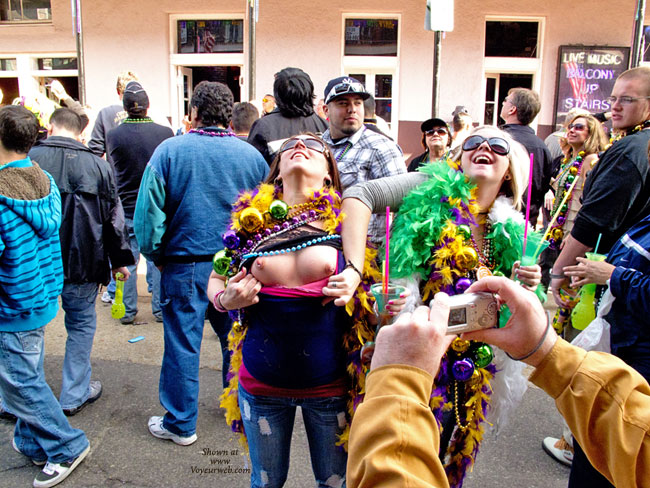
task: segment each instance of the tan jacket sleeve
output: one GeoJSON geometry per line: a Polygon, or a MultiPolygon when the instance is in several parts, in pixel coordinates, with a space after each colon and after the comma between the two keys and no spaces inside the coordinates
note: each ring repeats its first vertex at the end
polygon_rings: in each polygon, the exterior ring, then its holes
{"type": "Polygon", "coordinates": [[[593,466],[618,488],[633,487],[650,487],[650,387],[642,376],[619,359],[611,355],[597,352],[587,352],[560,339],[529,379],[555,399],[557,408],[567,421],[569,427],[593,466]]]}
{"type": "Polygon", "coordinates": [[[373,370],[367,377],[365,399],[356,412],[351,426],[347,472],[347,486],[352,488],[361,487],[449,487],[447,478],[438,457],[439,445],[439,432],[437,423],[428,405],[434,379],[422,369],[404,365],[390,365],[373,370]]]}

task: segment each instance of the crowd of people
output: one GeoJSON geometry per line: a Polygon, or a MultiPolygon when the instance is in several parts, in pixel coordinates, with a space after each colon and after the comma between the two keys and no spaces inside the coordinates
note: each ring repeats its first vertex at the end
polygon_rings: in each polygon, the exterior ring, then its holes
{"type": "Polygon", "coordinates": [[[237,103],[226,84],[204,81],[193,89],[186,125],[177,132],[149,117],[150,97],[134,72],[121,73],[116,87],[121,103],[100,110],[87,145],[83,141],[90,120],[84,108],[54,82],[51,90],[62,106],[41,120],[21,103],[0,107],[0,416],[16,421],[12,447],[43,467],[32,485],[47,488],[63,481],[87,456],[91,442],[66,419],[100,399],[104,387],[92,374],[90,360],[96,326],[95,301],[113,301],[116,279],[124,281],[125,325],[135,323],[138,312],[137,265],[141,254],[146,260],[152,312],[165,331],[158,397],[165,412],[148,419],[150,435],[185,447],[197,441],[199,359],[206,317],[219,338],[223,356],[221,405],[230,428],[240,435],[251,460],[251,487],[281,487],[287,480],[295,407],[301,407],[317,486],[461,486],[476,458],[487,426],[503,427],[527,388],[524,363],[536,368],[530,380],[552,396],[567,425],[562,437],[543,439],[544,450],[571,468],[568,487],[647,486],[650,469],[650,330],[646,313],[650,299],[650,179],[650,68],[633,68],[620,75],[611,91],[611,114],[569,113],[562,129],[542,141],[530,126],[542,107],[537,93],[527,88],[511,88],[501,106],[502,127],[474,125],[465,106],[457,106],[449,123],[437,116],[420,123],[422,152],[409,162],[374,110],[374,98],[358,80],[347,76],[330,79],[318,104],[312,79],[300,68],[279,70],[260,110],[250,102],[237,103]],[[487,291],[498,297],[499,328],[447,336],[448,295],[487,291]],[[44,328],[58,313],[59,297],[67,333],[60,397],[56,398],[43,376],[44,328]],[[605,353],[586,351],[568,343],[576,334],[571,312],[579,303],[596,311],[601,300],[609,305],[589,327],[601,327],[609,345],[605,353]],[[390,284],[403,286],[379,311],[370,286],[382,282],[385,255],[390,259],[390,284]],[[547,240],[550,245],[538,262],[522,263],[522,249],[547,240]],[[548,291],[559,307],[553,320],[542,309],[548,291]],[[594,296],[576,291],[587,283],[599,285],[594,296]],[[607,256],[602,262],[584,258],[590,250],[607,256]],[[612,138],[607,139],[604,121],[611,120],[612,138]]]}

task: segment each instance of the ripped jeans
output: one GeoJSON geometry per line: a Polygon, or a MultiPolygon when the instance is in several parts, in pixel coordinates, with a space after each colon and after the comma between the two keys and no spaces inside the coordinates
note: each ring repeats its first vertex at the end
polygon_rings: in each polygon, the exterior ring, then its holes
{"type": "Polygon", "coordinates": [[[271,488],[282,487],[287,479],[291,438],[294,422],[296,407],[300,405],[308,439],[312,467],[318,486],[322,488],[344,488],[347,458],[347,454],[342,447],[335,444],[345,427],[346,398],[342,396],[319,398],[294,398],[251,395],[239,384],[239,402],[243,424],[248,441],[252,466],[251,479],[251,488],[271,488]]]}

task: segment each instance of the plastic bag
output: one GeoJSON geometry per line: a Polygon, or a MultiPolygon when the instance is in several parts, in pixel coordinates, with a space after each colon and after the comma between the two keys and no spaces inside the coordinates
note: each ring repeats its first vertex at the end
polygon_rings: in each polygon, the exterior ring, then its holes
{"type": "Polygon", "coordinates": [[[575,337],[571,344],[582,348],[588,351],[598,351],[611,353],[610,332],[610,324],[603,318],[608,314],[615,299],[608,288],[604,294],[600,302],[596,317],[582,332],[575,337]]]}

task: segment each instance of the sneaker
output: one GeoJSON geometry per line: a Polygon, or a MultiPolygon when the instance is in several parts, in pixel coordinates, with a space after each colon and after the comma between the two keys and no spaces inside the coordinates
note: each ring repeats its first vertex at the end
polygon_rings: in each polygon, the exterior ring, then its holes
{"type": "Polygon", "coordinates": [[[57,463],[47,462],[44,468],[36,477],[33,483],[33,487],[38,488],[46,488],[54,486],[58,484],[68,477],[71,473],[84,459],[90,451],[90,446],[88,446],[78,457],[71,461],[62,463],[57,463]]]}
{"type": "Polygon", "coordinates": [[[148,427],[151,434],[155,437],[162,439],[168,439],[179,445],[186,446],[193,444],[197,439],[196,433],[186,437],[175,434],[166,429],[163,425],[163,416],[151,416],[148,422],[148,427]]]}
{"type": "Polygon", "coordinates": [[[119,319],[121,324],[125,325],[129,325],[134,323],[135,319],[135,315],[131,315],[133,316],[126,316],[119,319]]]}
{"type": "Polygon", "coordinates": [[[102,385],[100,381],[90,381],[89,387],[90,393],[86,401],[77,407],[69,409],[63,409],[64,414],[67,416],[74,416],[82,410],[88,405],[95,402],[101,397],[103,390],[102,385]]]}
{"type": "MultiPolygon", "coordinates": [[[[16,443],[15,438],[13,438],[12,441],[12,446],[15,451],[23,455],[24,456],[29,457],[24,454],[18,447],[16,443]]],[[[33,458],[30,458],[33,464],[39,466],[46,464],[46,460],[37,460],[33,458]]]]}
{"type": "Polygon", "coordinates": [[[104,303],[110,303],[112,304],[114,300],[107,291],[104,291],[102,295],[101,296],[101,301],[104,303]]]}
{"type": "Polygon", "coordinates": [[[572,464],[574,453],[574,449],[562,437],[558,439],[551,437],[546,437],[543,441],[542,446],[545,452],[555,460],[567,466],[571,466],[572,464]]]}
{"type": "Polygon", "coordinates": [[[154,314],[155,322],[159,323],[163,323],[163,319],[162,314],[154,314]]]}

